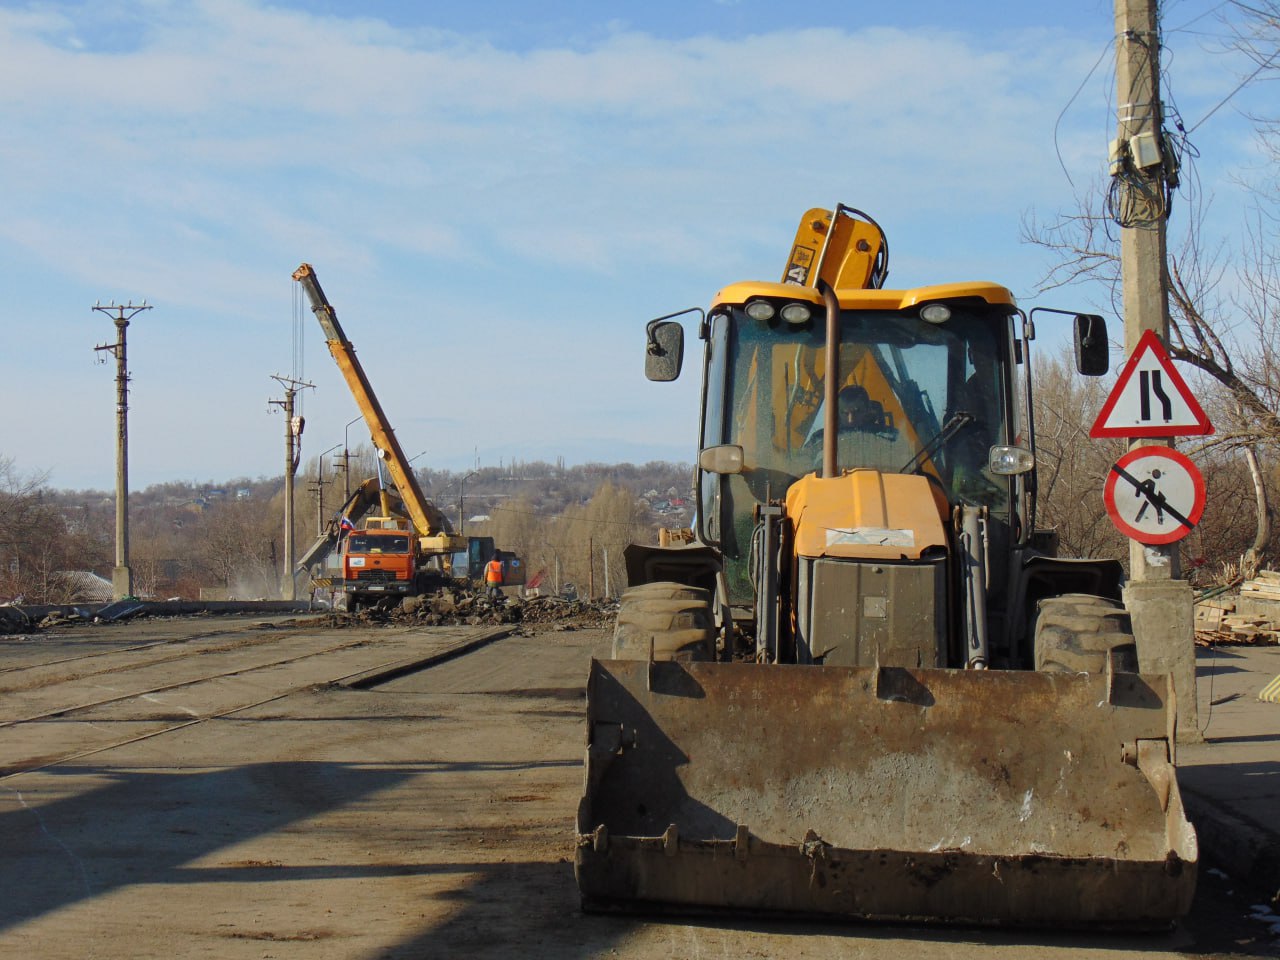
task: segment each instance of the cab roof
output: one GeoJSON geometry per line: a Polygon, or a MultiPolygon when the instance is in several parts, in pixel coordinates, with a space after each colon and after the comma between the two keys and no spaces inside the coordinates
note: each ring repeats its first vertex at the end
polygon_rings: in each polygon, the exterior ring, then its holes
{"type": "MultiPolygon", "coordinates": [[[[837,299],[843,309],[905,310],[928,303],[978,299],[993,306],[1003,306],[1011,311],[1016,308],[1016,301],[1011,291],[1002,285],[982,281],[924,286],[903,290],[853,288],[836,290],[837,299]]],[[[739,305],[758,297],[780,300],[803,301],[821,306],[824,301],[817,288],[771,282],[749,281],[731,284],[718,292],[713,299],[711,307],[739,305]]]]}

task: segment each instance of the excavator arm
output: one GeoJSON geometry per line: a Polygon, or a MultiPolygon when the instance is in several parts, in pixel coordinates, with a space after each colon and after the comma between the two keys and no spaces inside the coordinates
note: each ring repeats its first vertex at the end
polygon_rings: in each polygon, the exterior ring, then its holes
{"type": "Polygon", "coordinates": [[[370,431],[372,441],[398,490],[412,524],[425,549],[435,552],[447,552],[464,547],[465,540],[454,535],[446,518],[424,495],[395,436],[394,432],[358,359],[353,345],[345,335],[334,309],[327,299],[311,265],[302,263],[292,277],[302,285],[326,337],[328,348],[346,381],[370,431]]]}

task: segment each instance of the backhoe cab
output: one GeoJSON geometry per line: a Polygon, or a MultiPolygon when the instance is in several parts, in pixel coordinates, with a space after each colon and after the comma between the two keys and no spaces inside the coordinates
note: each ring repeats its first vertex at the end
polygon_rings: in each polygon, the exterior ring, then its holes
{"type": "MultiPolygon", "coordinates": [[[[1117,561],[1058,559],[1052,533],[1035,529],[1036,480],[1029,347],[1035,328],[1005,287],[985,282],[886,290],[887,242],[872,218],[840,205],[804,214],[781,282],[741,282],[720,290],[698,328],[704,347],[694,543],[676,548],[632,546],[611,661],[593,662],[588,691],[588,785],[579,809],[577,875],[585,905],[757,910],[1024,925],[1160,926],[1187,911],[1194,888],[1197,841],[1177,798],[1169,678],[1139,675],[1117,561]]],[[[648,325],[645,369],[655,380],[675,379],[683,352],[682,327],[672,316],[648,325]]],[[[1074,313],[1078,371],[1105,373],[1107,340],[1102,317],[1074,313]]]]}

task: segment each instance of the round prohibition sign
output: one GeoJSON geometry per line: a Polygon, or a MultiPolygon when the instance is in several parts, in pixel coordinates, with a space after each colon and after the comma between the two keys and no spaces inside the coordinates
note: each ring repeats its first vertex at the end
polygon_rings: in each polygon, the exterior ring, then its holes
{"type": "Polygon", "coordinates": [[[1189,534],[1201,517],[1205,506],[1205,485],[1200,471],[1184,454],[1164,446],[1137,447],[1123,456],[1111,467],[1104,485],[1104,502],[1114,524],[1125,535],[1146,545],[1161,545],[1175,542],[1189,534]]]}

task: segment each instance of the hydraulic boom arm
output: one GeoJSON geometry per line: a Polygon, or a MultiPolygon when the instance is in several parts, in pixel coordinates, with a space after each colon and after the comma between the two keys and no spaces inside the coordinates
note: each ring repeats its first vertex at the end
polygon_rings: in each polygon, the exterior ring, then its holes
{"type": "Polygon", "coordinates": [[[328,347],[347,383],[366,422],[379,457],[383,459],[403,501],[417,534],[421,537],[439,537],[452,534],[452,529],[444,516],[424,495],[393,432],[392,428],[356,355],[354,347],[345,335],[333,308],[327,299],[311,266],[303,262],[292,277],[302,284],[326,337],[328,347]]]}

